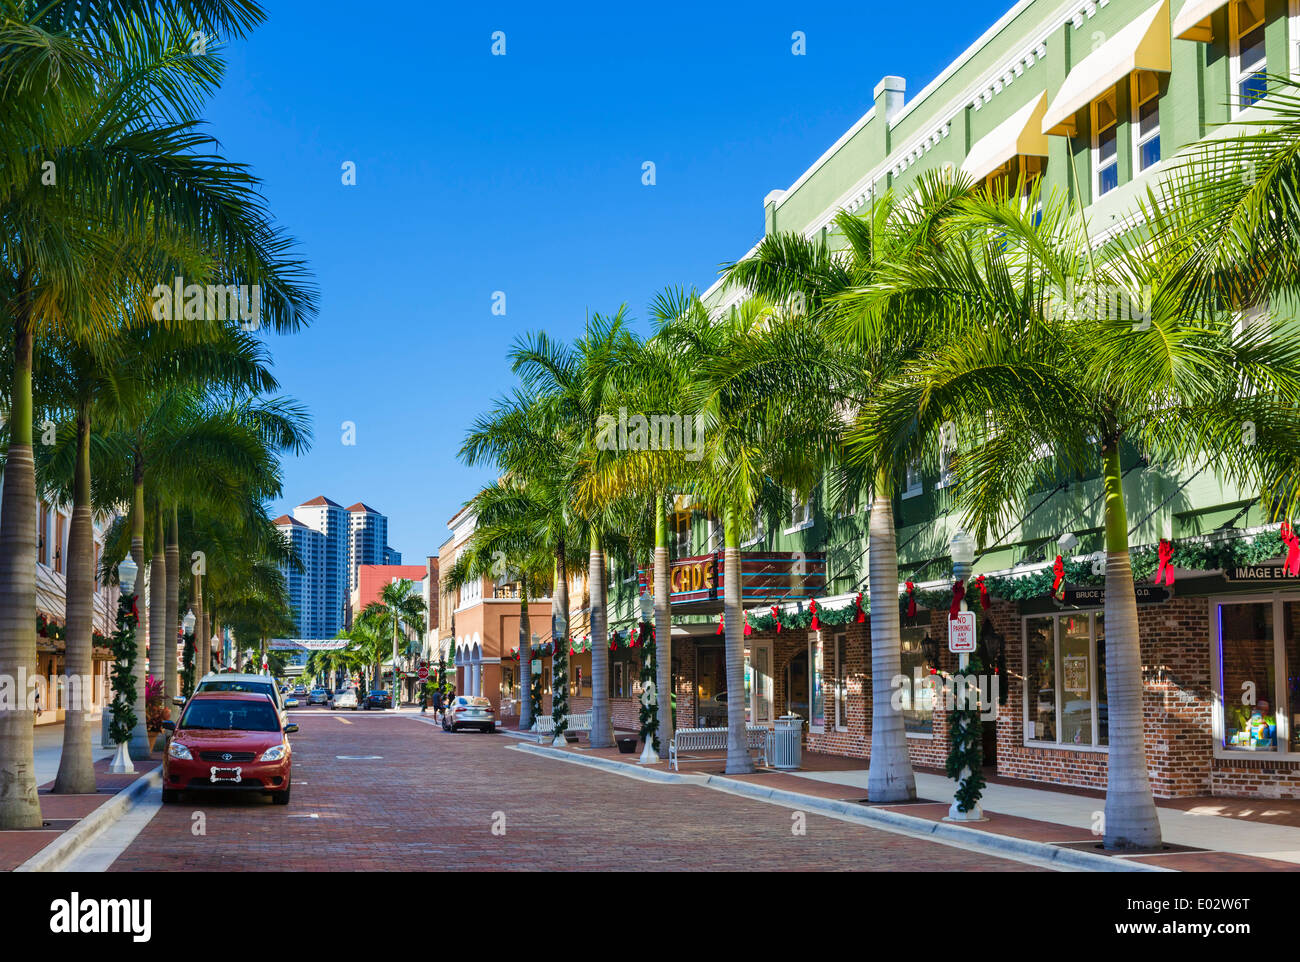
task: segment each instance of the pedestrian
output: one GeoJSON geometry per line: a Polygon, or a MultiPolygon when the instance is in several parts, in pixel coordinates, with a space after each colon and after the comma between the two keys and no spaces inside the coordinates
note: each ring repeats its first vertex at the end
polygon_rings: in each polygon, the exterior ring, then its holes
{"type": "Polygon", "coordinates": [[[440,720],[444,703],[442,690],[435,687],[433,694],[433,704],[435,719],[440,720]]]}

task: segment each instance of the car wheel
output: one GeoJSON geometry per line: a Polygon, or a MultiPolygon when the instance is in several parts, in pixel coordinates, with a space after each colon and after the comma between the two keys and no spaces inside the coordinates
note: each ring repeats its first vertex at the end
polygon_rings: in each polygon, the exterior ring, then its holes
{"type": "Polygon", "coordinates": [[[291,787],[281,791],[273,792],[272,797],[273,803],[277,805],[287,805],[290,800],[290,795],[291,787]]]}
{"type": "Polygon", "coordinates": [[[453,733],[456,733],[458,730],[457,724],[453,722],[451,725],[449,730],[453,733]]]}
{"type": "Polygon", "coordinates": [[[179,798],[180,794],[179,790],[163,788],[162,793],[162,802],[165,804],[171,804],[179,802],[179,798]]]}
{"type": "Polygon", "coordinates": [[[483,730],[487,733],[494,734],[496,733],[495,726],[491,726],[483,730]]]}

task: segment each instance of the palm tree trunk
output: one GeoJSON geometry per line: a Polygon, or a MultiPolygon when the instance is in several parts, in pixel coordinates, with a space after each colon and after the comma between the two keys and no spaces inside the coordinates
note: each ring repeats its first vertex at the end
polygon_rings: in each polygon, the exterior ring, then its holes
{"type": "Polygon", "coordinates": [[[520,617],[519,640],[520,687],[522,694],[520,717],[520,730],[531,730],[533,720],[531,698],[532,694],[531,669],[531,633],[528,603],[528,577],[520,577],[520,617]]]}
{"type": "Polygon", "coordinates": [[[146,730],[145,705],[145,689],[147,666],[147,655],[146,644],[149,637],[150,620],[148,606],[138,602],[144,596],[144,588],[147,574],[144,542],[145,526],[145,506],[143,468],[137,460],[134,473],[133,502],[131,512],[131,556],[137,567],[137,578],[134,591],[134,596],[139,617],[136,634],[136,660],[133,673],[136,701],[134,706],[137,722],[128,744],[128,751],[133,759],[148,760],[151,751],[146,730]]]}
{"type": "Polygon", "coordinates": [[[892,708],[892,681],[901,671],[901,636],[898,596],[898,566],[890,475],[882,470],[877,476],[869,524],[869,546],[870,638],[872,681],[872,743],[868,776],[868,799],[873,802],[911,801],[916,798],[915,780],[910,764],[903,716],[892,708]]]}
{"type": "Polygon", "coordinates": [[[194,648],[192,656],[194,683],[201,677],[201,663],[199,659],[201,648],[199,641],[202,634],[205,617],[203,593],[203,576],[200,572],[193,575],[193,595],[192,606],[195,616],[194,632],[191,642],[194,648]]]}
{"type": "Polygon", "coordinates": [[[738,513],[734,506],[729,506],[725,512],[724,529],[724,602],[727,690],[728,729],[726,774],[740,774],[754,772],[754,766],[748,748],[745,712],[744,683],[744,645],[742,604],[741,557],[739,546],[739,528],[738,513]]]}
{"type": "Polygon", "coordinates": [[[614,745],[608,686],[609,662],[606,599],[605,558],[599,536],[593,529],[588,567],[590,611],[589,620],[592,644],[592,728],[589,739],[591,748],[608,748],[614,745]]]}
{"type": "Polygon", "coordinates": [[[553,595],[553,612],[558,618],[558,622],[553,621],[552,635],[554,644],[552,657],[553,675],[552,694],[553,712],[562,687],[567,698],[568,625],[569,621],[569,594],[564,540],[560,538],[555,565],[555,589],[553,595]],[[554,624],[559,625],[559,634],[555,635],[554,624]]]}
{"type": "Polygon", "coordinates": [[[90,425],[84,405],[77,416],[77,442],[71,523],[69,532],[66,607],[66,671],[68,691],[75,695],[66,706],[62,752],[53,791],[57,794],[90,794],[96,791],[96,779],[93,764],[91,730],[88,719],[93,682],[93,639],[95,578],[93,554],[93,524],[91,503],[90,454],[90,425]]]}
{"type": "Polygon", "coordinates": [[[166,649],[168,630],[167,590],[168,574],[166,551],[166,513],[160,499],[155,508],[149,603],[150,615],[150,655],[149,674],[161,682],[165,679],[166,649]]]}
{"type": "Polygon", "coordinates": [[[1150,849],[1161,845],[1161,830],[1151,790],[1145,751],[1143,720],[1143,692],[1137,610],[1128,543],[1128,521],[1123,492],[1118,440],[1109,441],[1104,452],[1105,514],[1107,557],[1105,592],[1106,671],[1109,723],[1108,778],[1106,799],[1104,844],[1107,849],[1150,849]]]}
{"type": "Polygon", "coordinates": [[[177,635],[179,627],[179,567],[180,561],[178,508],[173,504],[170,514],[165,553],[166,557],[166,602],[163,682],[164,703],[168,703],[178,692],[177,649],[177,635]]]}
{"type": "Polygon", "coordinates": [[[656,682],[657,696],[656,719],[660,751],[665,754],[674,732],[672,705],[672,675],[671,604],[669,570],[667,509],[664,497],[657,496],[654,503],[655,525],[655,545],[653,561],[654,589],[655,654],[657,661],[656,682]]]}
{"type": "MultiPolygon", "coordinates": [[[[28,308],[24,303],[15,318],[14,378],[10,416],[11,433],[0,496],[0,673],[13,679],[34,677],[36,669],[36,595],[35,578],[37,503],[32,443],[32,358],[34,341],[28,308]]],[[[15,693],[14,711],[0,711],[0,829],[38,828],[42,823],[34,766],[34,712],[28,708],[26,688],[15,693]]],[[[27,285],[23,274],[19,290],[27,285]]]]}

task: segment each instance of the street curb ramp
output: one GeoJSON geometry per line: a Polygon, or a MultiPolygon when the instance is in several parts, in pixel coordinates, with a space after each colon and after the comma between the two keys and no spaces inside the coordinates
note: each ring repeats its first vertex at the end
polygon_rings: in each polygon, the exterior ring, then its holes
{"type": "Polygon", "coordinates": [[[130,811],[152,790],[162,785],[162,769],[160,765],[132,782],[126,789],[115,794],[113,798],[83,818],[49,845],[15,868],[13,872],[57,872],[79,852],[130,811]]]}

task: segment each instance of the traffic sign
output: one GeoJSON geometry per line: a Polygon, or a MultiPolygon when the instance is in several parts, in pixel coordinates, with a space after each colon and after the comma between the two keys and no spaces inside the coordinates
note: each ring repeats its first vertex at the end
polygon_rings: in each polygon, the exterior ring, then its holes
{"type": "Polygon", "coordinates": [[[423,681],[427,679],[429,675],[429,671],[427,667],[421,666],[418,671],[418,678],[423,681]]]}
{"type": "Polygon", "coordinates": [[[972,653],[976,651],[976,616],[974,612],[964,611],[949,619],[948,644],[949,650],[954,653],[972,653]]]}

